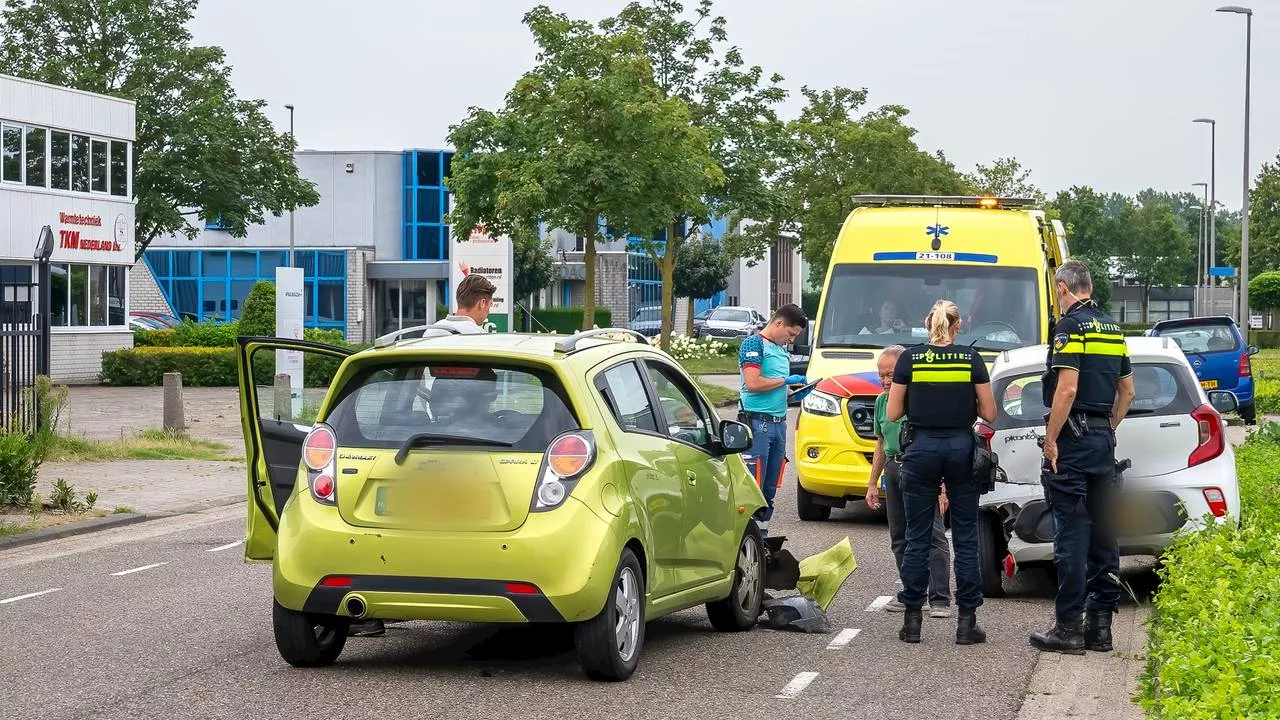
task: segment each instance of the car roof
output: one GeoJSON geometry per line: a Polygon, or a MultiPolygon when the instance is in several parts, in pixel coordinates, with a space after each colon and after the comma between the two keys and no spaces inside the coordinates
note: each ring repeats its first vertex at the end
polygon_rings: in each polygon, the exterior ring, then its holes
{"type": "Polygon", "coordinates": [[[1160,321],[1153,326],[1152,330],[1165,329],[1172,329],[1180,327],[1191,327],[1209,325],[1224,325],[1232,327],[1236,326],[1234,319],[1228,316],[1199,316],[1201,317],[1182,318],[1160,321]]]}
{"type": "Polygon", "coordinates": [[[394,356],[409,359],[443,355],[476,354],[546,362],[570,358],[582,358],[592,363],[604,356],[630,351],[646,351],[666,358],[666,353],[648,343],[647,339],[641,342],[633,330],[618,328],[607,328],[568,335],[544,333],[503,333],[455,334],[424,338],[408,338],[380,347],[376,346],[357,353],[361,357],[383,357],[394,356]],[[616,336],[626,336],[629,340],[616,339],[616,336]]]}
{"type": "MultiPolygon", "coordinates": [[[[1185,363],[1185,356],[1178,344],[1167,337],[1130,336],[1125,338],[1131,360],[1143,362],[1165,362],[1169,361],[1185,363]]],[[[1024,371],[1028,369],[1045,369],[1048,347],[1046,343],[999,352],[996,356],[992,374],[1024,371]]]]}

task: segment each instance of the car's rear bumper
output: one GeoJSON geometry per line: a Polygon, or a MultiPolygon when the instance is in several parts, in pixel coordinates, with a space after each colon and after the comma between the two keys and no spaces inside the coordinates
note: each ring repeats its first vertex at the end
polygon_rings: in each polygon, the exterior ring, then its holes
{"type": "Polygon", "coordinates": [[[531,514],[519,529],[508,532],[443,533],[357,528],[343,522],[335,509],[312,502],[300,495],[282,517],[274,563],[273,588],[277,602],[289,609],[323,614],[348,615],[347,600],[358,595],[367,607],[366,618],[390,620],[442,620],[472,622],[540,622],[579,621],[596,616],[604,605],[625,538],[620,540],[615,529],[572,496],[557,510],[531,514]]]}
{"type": "MultiPolygon", "coordinates": [[[[1123,491],[1149,493],[1162,497],[1173,495],[1184,510],[1185,522],[1173,532],[1123,536],[1118,539],[1121,556],[1161,555],[1179,533],[1196,532],[1206,527],[1205,517],[1212,515],[1204,490],[1214,488],[1221,491],[1227,506],[1226,516],[1215,521],[1239,523],[1240,501],[1233,451],[1229,450],[1213,460],[1198,466],[1162,476],[1124,478],[1123,491]]],[[[998,511],[1007,517],[1014,517],[1030,503],[1045,499],[1040,485],[1017,485],[1001,483],[993,493],[984,495],[981,502],[984,508],[998,511]]],[[[1030,542],[1014,534],[1008,540],[1008,550],[1018,565],[1046,563],[1054,560],[1053,542],[1030,542]]]]}

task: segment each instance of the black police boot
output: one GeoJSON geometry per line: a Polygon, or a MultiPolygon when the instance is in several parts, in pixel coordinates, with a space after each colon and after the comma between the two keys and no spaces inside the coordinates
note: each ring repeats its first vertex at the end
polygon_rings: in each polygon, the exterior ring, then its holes
{"type": "Polygon", "coordinates": [[[1087,612],[1084,627],[1085,646],[1089,650],[1099,652],[1109,652],[1113,649],[1111,628],[1113,616],[1113,610],[1093,610],[1087,612]]]}
{"type": "Polygon", "coordinates": [[[1057,623],[1048,631],[1030,634],[1030,641],[1031,645],[1042,651],[1074,655],[1085,655],[1085,638],[1078,620],[1074,624],[1065,626],[1057,623]]]}
{"type": "Polygon", "coordinates": [[[921,638],[921,629],[923,616],[921,607],[908,607],[905,609],[903,625],[899,633],[900,640],[907,643],[919,643],[921,638]]]}
{"type": "Polygon", "coordinates": [[[986,632],[976,623],[976,612],[972,610],[960,610],[958,617],[958,622],[956,634],[956,645],[963,645],[980,644],[986,642],[986,632]]]}

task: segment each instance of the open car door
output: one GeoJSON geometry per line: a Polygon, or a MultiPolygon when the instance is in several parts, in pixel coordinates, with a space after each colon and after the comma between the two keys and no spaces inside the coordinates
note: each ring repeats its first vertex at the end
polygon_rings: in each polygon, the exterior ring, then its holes
{"type": "Polygon", "coordinates": [[[239,337],[237,349],[237,360],[242,427],[245,441],[248,482],[245,560],[262,562],[273,560],[279,517],[296,486],[303,442],[319,414],[328,410],[325,404],[330,385],[345,359],[354,353],[352,349],[315,342],[266,337],[239,337]]]}

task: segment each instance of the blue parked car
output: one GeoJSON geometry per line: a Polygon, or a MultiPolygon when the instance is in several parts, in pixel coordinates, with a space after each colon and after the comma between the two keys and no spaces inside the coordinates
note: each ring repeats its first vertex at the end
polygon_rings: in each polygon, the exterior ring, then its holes
{"type": "Polygon", "coordinates": [[[1187,318],[1157,322],[1146,334],[1151,336],[1168,337],[1178,343],[1204,389],[1232,391],[1236,396],[1239,404],[1238,412],[1247,424],[1256,424],[1255,389],[1250,357],[1259,352],[1258,346],[1246,346],[1245,339],[1234,319],[1225,316],[1187,318]]]}

